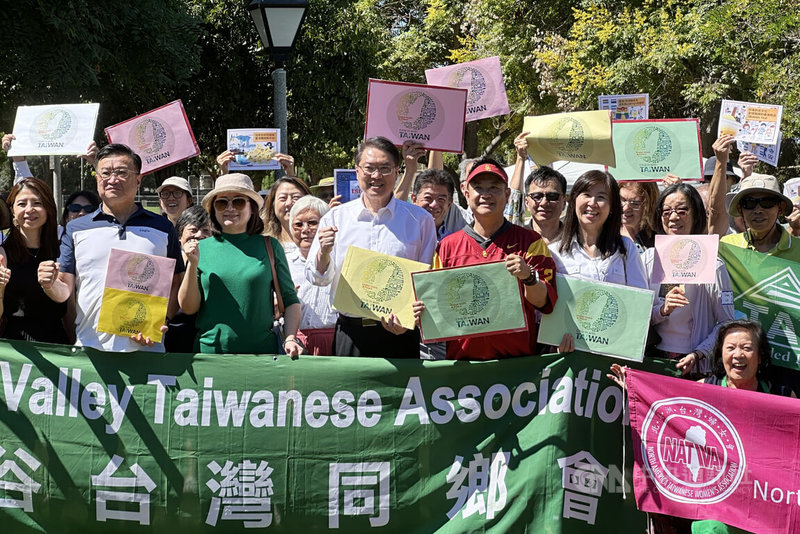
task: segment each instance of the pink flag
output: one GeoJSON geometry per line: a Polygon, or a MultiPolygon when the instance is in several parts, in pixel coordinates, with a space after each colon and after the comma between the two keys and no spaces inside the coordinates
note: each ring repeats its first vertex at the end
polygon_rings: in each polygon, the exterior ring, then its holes
{"type": "Polygon", "coordinates": [[[105,129],[109,142],[125,144],[142,158],[142,174],[147,174],[198,155],[200,152],[181,101],[177,100],[170,103],[105,129]]]}
{"type": "Polygon", "coordinates": [[[106,287],[116,289],[166,298],[170,297],[170,292],[176,259],[117,249],[111,249],[106,277],[106,287]]]}
{"type": "Polygon", "coordinates": [[[698,284],[715,284],[719,239],[717,235],[660,235],[655,235],[655,251],[651,281],[666,284],[681,284],[685,283],[698,284]]]}
{"type": "Polygon", "coordinates": [[[463,150],[463,142],[467,93],[465,89],[450,88],[370,79],[368,89],[365,137],[384,136],[399,146],[407,140],[412,140],[423,144],[425,149],[459,153],[463,150]]]}
{"type": "Polygon", "coordinates": [[[427,81],[429,85],[464,88],[468,90],[466,121],[468,122],[490,117],[508,114],[510,110],[507,98],[499,57],[494,56],[475,61],[433,69],[429,69],[425,71],[427,81]]]}
{"type": "Polygon", "coordinates": [[[638,508],[643,511],[660,513],[692,519],[712,519],[746,530],[763,534],[791,533],[796,531],[800,522],[800,400],[705,384],[628,369],[626,382],[629,395],[630,420],[635,458],[634,473],[634,490],[638,508]]]}

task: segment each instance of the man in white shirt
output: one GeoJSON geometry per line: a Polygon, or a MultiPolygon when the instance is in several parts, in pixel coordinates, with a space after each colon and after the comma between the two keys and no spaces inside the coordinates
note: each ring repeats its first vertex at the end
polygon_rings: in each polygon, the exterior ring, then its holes
{"type": "MultiPolygon", "coordinates": [[[[391,141],[380,136],[365,140],[358,148],[355,159],[357,176],[362,193],[360,198],[332,209],[320,221],[320,227],[309,252],[306,265],[306,278],[317,286],[331,284],[331,300],[334,296],[347,250],[350,245],[403,258],[430,264],[436,244],[436,232],[433,217],[421,207],[394,199],[393,192],[401,161],[400,153],[391,141]]],[[[401,326],[393,313],[379,322],[339,313],[334,338],[334,354],[342,356],[361,356],[406,358],[419,356],[419,330],[408,330],[401,326]]]]}

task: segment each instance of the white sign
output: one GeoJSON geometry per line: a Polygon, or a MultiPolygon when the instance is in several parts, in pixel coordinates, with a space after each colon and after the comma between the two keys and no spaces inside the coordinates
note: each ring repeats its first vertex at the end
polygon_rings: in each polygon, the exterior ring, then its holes
{"type": "Polygon", "coordinates": [[[76,155],[85,153],[88,147],[93,140],[99,108],[99,104],[68,104],[64,105],[18,106],[13,132],[14,139],[8,152],[8,156],[59,155],[76,155]]]}

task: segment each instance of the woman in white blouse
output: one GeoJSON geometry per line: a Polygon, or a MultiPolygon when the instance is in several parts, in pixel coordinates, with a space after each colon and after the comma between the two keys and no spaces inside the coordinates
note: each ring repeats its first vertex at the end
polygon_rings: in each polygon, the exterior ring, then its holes
{"type": "MultiPolygon", "coordinates": [[[[611,174],[596,169],[580,175],[573,186],[568,200],[569,204],[561,237],[548,246],[555,261],[558,273],[577,276],[587,279],[619,284],[646,289],[649,285],[644,266],[634,242],[630,238],[621,235],[622,211],[619,186],[611,174]]],[[[572,337],[566,333],[559,350],[567,353],[575,348],[572,337]]]]}
{"type": "Polygon", "coordinates": [[[289,213],[289,226],[296,248],[287,248],[286,255],[302,309],[302,316],[297,336],[305,346],[304,353],[312,355],[331,355],[335,322],[338,314],[331,308],[329,294],[331,286],[316,286],[307,281],[304,275],[306,260],[310,248],[318,229],[319,222],[323,215],[329,211],[328,204],[316,197],[309,195],[302,197],[295,202],[289,213]]]}

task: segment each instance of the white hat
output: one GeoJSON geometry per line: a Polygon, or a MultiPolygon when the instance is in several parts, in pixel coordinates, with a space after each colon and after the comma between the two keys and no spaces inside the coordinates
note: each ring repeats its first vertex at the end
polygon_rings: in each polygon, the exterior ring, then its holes
{"type": "Polygon", "coordinates": [[[192,197],[192,190],[188,180],[184,178],[176,176],[173,176],[166,179],[156,190],[157,193],[159,193],[166,187],[171,186],[176,187],[186,192],[192,197]]]}
{"type": "Polygon", "coordinates": [[[728,213],[735,217],[740,215],[738,209],[739,203],[744,196],[754,193],[767,193],[775,196],[782,200],[784,205],[784,213],[788,214],[792,211],[793,207],[792,201],[782,193],[778,181],[774,176],[764,174],[754,173],[740,181],[740,186],[739,190],[733,197],[728,208],[728,213]]]}
{"type": "Polygon", "coordinates": [[[262,208],[264,202],[262,198],[254,189],[253,183],[249,176],[241,173],[233,173],[220,176],[216,180],[214,189],[205,195],[202,201],[203,207],[211,214],[211,205],[216,196],[222,193],[237,193],[246,196],[254,201],[257,205],[259,209],[262,208]]]}

